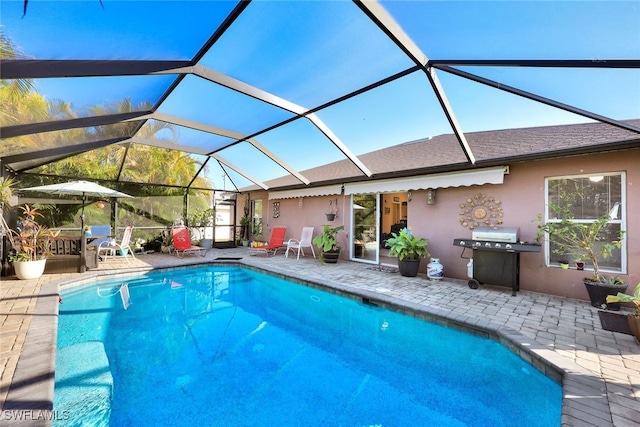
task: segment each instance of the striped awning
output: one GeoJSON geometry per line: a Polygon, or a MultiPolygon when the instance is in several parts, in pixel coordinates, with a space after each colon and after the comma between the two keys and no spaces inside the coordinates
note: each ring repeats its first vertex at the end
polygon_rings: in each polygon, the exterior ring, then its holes
{"type": "Polygon", "coordinates": [[[492,184],[503,184],[504,173],[508,173],[508,167],[504,166],[467,171],[435,174],[403,178],[366,181],[367,182],[348,183],[344,185],[345,195],[395,192],[402,192],[412,190],[418,190],[477,185],[492,184]]]}
{"type": "Polygon", "coordinates": [[[337,185],[323,186],[321,187],[305,188],[291,190],[277,191],[269,192],[268,199],[285,199],[290,198],[311,197],[315,196],[338,195],[342,194],[342,185],[338,184],[337,185]]]}

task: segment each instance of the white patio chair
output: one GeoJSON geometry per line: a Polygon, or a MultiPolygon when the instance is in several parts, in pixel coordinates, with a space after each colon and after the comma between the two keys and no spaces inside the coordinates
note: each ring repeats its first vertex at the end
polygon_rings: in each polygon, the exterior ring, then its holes
{"type": "Polygon", "coordinates": [[[114,239],[106,242],[101,243],[98,247],[98,253],[99,257],[104,251],[104,258],[106,261],[108,254],[115,255],[115,251],[119,250],[121,255],[125,257],[128,264],[130,259],[128,259],[129,253],[135,260],[135,256],[132,249],[130,247],[130,243],[133,227],[134,226],[128,226],[125,230],[122,238],[120,242],[118,242],[114,239]]]}
{"type": "Polygon", "coordinates": [[[285,255],[288,258],[289,249],[295,251],[297,248],[297,259],[299,259],[301,253],[305,257],[304,248],[310,248],[314,258],[316,257],[312,242],[314,227],[303,227],[300,239],[289,239],[286,244],[287,244],[285,255]]]}

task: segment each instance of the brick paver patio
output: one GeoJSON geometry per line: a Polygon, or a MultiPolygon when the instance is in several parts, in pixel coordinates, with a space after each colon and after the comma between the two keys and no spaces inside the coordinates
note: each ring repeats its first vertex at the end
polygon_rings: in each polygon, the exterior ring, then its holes
{"type": "MultiPolygon", "coordinates": [[[[0,419],[3,423],[16,411],[50,411],[52,405],[55,340],[57,325],[57,296],[60,286],[98,276],[207,262],[221,262],[215,258],[241,257],[239,263],[331,287],[338,292],[354,293],[372,300],[383,306],[406,311],[456,327],[480,331],[495,337],[555,378],[562,377],[564,395],[562,426],[609,426],[624,427],[640,425],[640,345],[632,336],[603,330],[596,310],[587,302],[523,291],[513,298],[509,289],[483,286],[475,290],[468,288],[465,280],[445,279],[441,281],[429,281],[423,275],[413,278],[372,270],[370,264],[342,261],[334,265],[322,265],[313,258],[286,258],[281,254],[274,257],[250,256],[246,248],[211,249],[205,258],[190,256],[180,259],[167,254],[140,255],[128,265],[123,259],[113,259],[100,264],[100,268],[83,274],[46,275],[37,280],[22,281],[4,277],[0,287],[0,401],[2,408],[0,419]]],[[[12,421],[11,425],[49,425],[49,420],[12,421]]],[[[37,416],[38,412],[30,412],[30,416],[37,416]]]]}

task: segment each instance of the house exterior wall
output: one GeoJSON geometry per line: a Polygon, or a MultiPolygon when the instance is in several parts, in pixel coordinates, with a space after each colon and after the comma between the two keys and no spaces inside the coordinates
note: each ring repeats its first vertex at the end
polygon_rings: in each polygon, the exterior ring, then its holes
{"type": "MultiPolygon", "coordinates": [[[[444,267],[446,277],[467,279],[467,259],[461,259],[462,248],[453,245],[453,238],[471,238],[471,230],[460,223],[460,204],[480,193],[500,201],[503,214],[503,227],[520,227],[520,237],[522,241],[535,242],[537,229],[536,217],[545,211],[545,178],[569,175],[614,172],[626,172],[626,202],[623,207],[626,213],[626,227],[627,273],[620,276],[631,288],[640,281],[640,188],[640,149],[629,150],[509,164],[510,173],[506,175],[502,185],[489,185],[438,189],[435,205],[426,205],[426,191],[412,191],[412,197],[407,206],[409,228],[416,236],[428,238],[428,250],[432,257],[439,258],[444,267]]],[[[287,238],[298,238],[303,226],[316,226],[315,235],[321,232],[322,224],[345,225],[345,231],[338,236],[343,248],[348,250],[349,216],[350,197],[346,196],[308,197],[303,198],[303,207],[298,207],[299,199],[280,199],[280,217],[272,218],[273,200],[269,201],[267,191],[250,195],[252,199],[261,198],[265,204],[265,241],[274,226],[287,226],[287,238]],[[329,206],[329,200],[337,201],[339,210],[337,217],[333,222],[328,223],[324,215],[329,206]]],[[[541,253],[522,253],[520,260],[520,289],[586,300],[588,296],[581,279],[589,275],[589,271],[565,270],[555,267],[545,267],[544,247],[541,253]]],[[[421,272],[425,273],[428,260],[421,262],[421,272]]],[[[464,257],[472,257],[472,250],[466,249],[464,257]]],[[[348,259],[348,251],[343,250],[341,259],[348,259]]]]}
{"type": "MultiPolygon", "coordinates": [[[[485,194],[500,200],[504,215],[502,227],[520,227],[520,237],[522,241],[535,242],[537,227],[536,218],[538,214],[543,214],[545,209],[545,178],[556,176],[626,171],[626,206],[627,231],[625,242],[627,253],[627,274],[620,277],[632,287],[640,281],[640,222],[640,191],[636,188],[640,183],[640,150],[623,151],[510,164],[510,174],[505,176],[505,184],[438,189],[436,205],[426,205],[426,192],[414,192],[409,207],[409,223],[415,233],[429,239],[428,249],[433,257],[438,257],[445,267],[445,276],[467,279],[467,259],[460,259],[462,248],[453,246],[453,238],[471,238],[471,230],[460,225],[459,218],[460,204],[479,193],[485,194]]],[[[544,247],[541,253],[522,253],[520,260],[520,289],[588,300],[588,295],[582,281],[590,271],[565,270],[555,267],[545,267],[544,247]]],[[[466,257],[472,256],[472,251],[468,249],[464,252],[466,257]]]]}
{"type": "MultiPolygon", "coordinates": [[[[304,226],[315,226],[314,236],[321,234],[323,224],[328,224],[334,227],[345,224],[345,231],[339,233],[338,240],[342,248],[348,249],[349,238],[348,231],[350,227],[349,217],[350,213],[350,197],[342,195],[315,197],[303,197],[303,206],[299,208],[299,199],[295,198],[272,200],[268,200],[268,191],[251,192],[251,200],[263,199],[263,240],[268,240],[272,229],[277,226],[287,226],[285,241],[291,238],[299,239],[304,226]],[[329,204],[330,200],[334,208],[337,202],[338,211],[334,221],[328,222],[325,213],[329,211],[329,204]],[[273,218],[273,202],[279,202],[279,218],[273,218]]],[[[341,259],[348,259],[348,254],[344,249],[341,255],[341,259]]]]}

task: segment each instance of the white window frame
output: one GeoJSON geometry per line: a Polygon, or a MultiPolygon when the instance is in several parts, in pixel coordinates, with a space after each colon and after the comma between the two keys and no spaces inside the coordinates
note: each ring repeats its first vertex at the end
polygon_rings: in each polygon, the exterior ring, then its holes
{"type": "MultiPolygon", "coordinates": [[[[621,225],[619,229],[626,232],[627,227],[626,220],[626,205],[627,201],[626,188],[626,174],[623,170],[619,172],[597,173],[545,177],[545,203],[544,222],[549,222],[555,219],[549,217],[549,183],[561,179],[577,179],[575,178],[586,179],[595,178],[606,176],[620,176],[620,186],[621,204],[618,211],[618,218],[608,222],[621,225]]],[[[620,269],[605,268],[601,267],[600,271],[615,274],[627,274],[627,256],[626,233],[621,250],[620,259],[620,269]]],[[[551,254],[548,235],[546,235],[544,244],[545,250],[545,265],[548,267],[560,267],[560,264],[556,262],[551,262],[551,254]]],[[[591,266],[587,265],[584,270],[592,271],[591,266]]],[[[591,221],[584,218],[584,222],[591,221]]]]}

